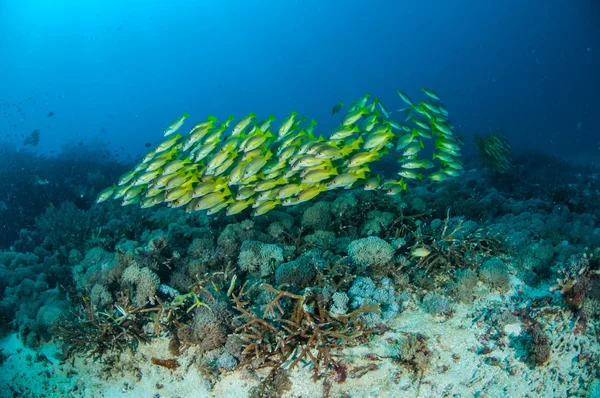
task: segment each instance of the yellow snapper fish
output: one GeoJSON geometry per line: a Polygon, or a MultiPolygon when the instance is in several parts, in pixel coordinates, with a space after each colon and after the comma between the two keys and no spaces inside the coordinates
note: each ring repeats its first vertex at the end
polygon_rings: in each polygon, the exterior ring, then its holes
{"type": "Polygon", "coordinates": [[[256,217],[257,216],[262,215],[272,210],[279,204],[281,204],[281,200],[275,200],[273,201],[267,201],[262,203],[257,207],[255,209],[252,215],[256,217]]]}
{"type": "Polygon", "coordinates": [[[192,206],[192,210],[195,211],[206,210],[211,208],[222,202],[225,202],[230,194],[228,190],[222,192],[214,192],[204,196],[200,198],[195,199],[192,206]]]}
{"type": "Polygon", "coordinates": [[[433,99],[437,101],[440,101],[440,97],[435,91],[425,88],[420,89],[428,96],[433,99]]]}
{"type": "Polygon", "coordinates": [[[342,188],[347,189],[351,188],[354,183],[359,179],[364,179],[365,175],[364,172],[360,174],[348,173],[341,174],[335,177],[331,180],[325,184],[326,190],[330,190],[338,188],[342,188]]]}
{"type": "Polygon", "coordinates": [[[422,173],[418,173],[412,170],[402,170],[398,172],[398,175],[408,179],[417,179],[422,180],[422,173]]]}
{"type": "Polygon", "coordinates": [[[174,120],[167,127],[164,131],[164,135],[165,137],[170,135],[177,131],[183,124],[185,121],[185,119],[190,115],[186,112],[184,112],[182,116],[174,120]]]}
{"type": "Polygon", "coordinates": [[[357,109],[346,114],[346,115],[342,121],[342,125],[347,126],[348,126],[356,122],[360,119],[361,119],[363,115],[367,114],[368,112],[367,108],[363,107],[357,109]]]}
{"type": "Polygon", "coordinates": [[[247,186],[240,188],[237,192],[235,199],[236,201],[240,201],[245,200],[253,196],[255,193],[253,186],[247,186]]]}
{"type": "Polygon", "coordinates": [[[333,175],[338,175],[338,172],[334,169],[329,170],[323,169],[313,170],[308,172],[302,179],[302,183],[307,184],[312,184],[317,183],[326,179],[333,175]]]}
{"type": "Polygon", "coordinates": [[[132,180],[135,177],[136,173],[135,171],[130,171],[128,172],[127,172],[121,176],[117,184],[118,186],[122,186],[126,184],[132,180]]]}
{"type": "Polygon", "coordinates": [[[243,211],[248,208],[248,207],[254,203],[254,199],[251,198],[244,201],[239,201],[236,197],[236,200],[229,204],[226,211],[226,215],[229,216],[237,214],[243,211]]]}
{"type": "Polygon", "coordinates": [[[147,184],[149,183],[161,174],[161,169],[153,171],[144,173],[138,176],[136,176],[132,182],[132,185],[136,186],[137,185],[147,184]]]}
{"type": "Polygon", "coordinates": [[[256,116],[253,112],[249,112],[251,113],[246,117],[240,120],[233,129],[231,133],[231,137],[236,137],[240,135],[243,131],[252,121],[252,120],[256,118],[256,116]]]}
{"type": "Polygon", "coordinates": [[[156,154],[163,152],[169,149],[175,145],[182,137],[183,136],[179,133],[174,136],[165,140],[160,144],[158,146],[155,150],[156,154]]]}
{"type": "Polygon", "coordinates": [[[311,187],[304,190],[299,193],[296,197],[296,199],[293,204],[299,204],[310,200],[317,196],[326,189],[324,185],[316,185],[318,186],[311,187]]]}
{"type": "Polygon", "coordinates": [[[400,90],[397,90],[397,92],[401,99],[408,105],[412,107],[414,104],[413,102],[407,94],[400,90]]]}
{"type": "Polygon", "coordinates": [[[166,175],[175,173],[186,165],[192,163],[191,159],[188,157],[184,159],[180,159],[172,161],[165,166],[163,170],[162,175],[166,175]]]}
{"type": "Polygon", "coordinates": [[[235,202],[233,198],[230,198],[226,200],[219,203],[212,207],[207,210],[206,215],[209,216],[215,214],[225,208],[229,205],[235,202]]]}
{"type": "Polygon", "coordinates": [[[196,198],[225,189],[227,186],[227,181],[223,178],[219,178],[213,181],[204,181],[199,183],[194,187],[193,192],[193,198],[196,198]]]}
{"type": "Polygon", "coordinates": [[[114,185],[111,187],[109,187],[101,191],[98,195],[96,201],[96,203],[100,203],[105,201],[109,199],[114,193],[118,186],[114,185]]]}
{"type": "Polygon", "coordinates": [[[163,193],[143,199],[140,206],[142,208],[149,208],[162,203],[164,202],[164,191],[163,193]]]}
{"type": "Polygon", "coordinates": [[[330,136],[331,141],[332,140],[339,140],[344,139],[351,136],[355,133],[360,132],[360,128],[356,125],[352,124],[344,125],[342,124],[334,130],[330,136]]]}
{"type": "Polygon", "coordinates": [[[364,186],[364,190],[368,190],[367,191],[371,190],[375,190],[379,188],[380,186],[380,176],[376,176],[376,177],[369,178],[365,183],[364,186]]]}
{"type": "Polygon", "coordinates": [[[354,167],[358,167],[366,163],[369,163],[379,158],[379,151],[373,151],[371,152],[362,152],[358,153],[351,157],[347,165],[348,168],[354,167]]]}
{"type": "Polygon", "coordinates": [[[254,188],[255,192],[261,192],[265,191],[270,190],[276,187],[276,186],[286,184],[287,180],[283,178],[277,178],[279,179],[272,180],[268,180],[262,181],[257,183],[254,188]]]}
{"type": "Polygon", "coordinates": [[[278,190],[275,197],[277,199],[285,199],[296,195],[302,191],[308,188],[309,188],[309,186],[305,184],[288,184],[278,189],[278,190]]]}
{"type": "Polygon", "coordinates": [[[298,114],[297,112],[293,111],[292,111],[290,115],[286,118],[280,127],[279,131],[278,132],[278,140],[280,140],[284,138],[291,130],[291,128],[294,123],[295,118],[298,114]]]}
{"type": "Polygon", "coordinates": [[[168,202],[168,206],[172,208],[178,208],[183,206],[191,202],[192,198],[192,194],[191,191],[186,191],[183,195],[173,200],[168,202]]]}

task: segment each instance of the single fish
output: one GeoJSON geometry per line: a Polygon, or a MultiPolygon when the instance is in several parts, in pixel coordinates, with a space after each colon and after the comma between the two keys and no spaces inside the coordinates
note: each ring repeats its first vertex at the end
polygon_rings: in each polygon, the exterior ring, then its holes
{"type": "Polygon", "coordinates": [[[422,90],[426,95],[435,100],[438,101],[440,100],[440,96],[434,91],[429,89],[423,88],[422,89],[422,90]]]}
{"type": "Polygon", "coordinates": [[[185,119],[190,115],[186,112],[184,112],[182,116],[174,120],[167,127],[164,132],[165,137],[170,135],[174,133],[182,126],[185,121],[185,119]]]}
{"type": "Polygon", "coordinates": [[[413,248],[411,251],[411,256],[414,257],[422,258],[428,256],[431,252],[428,248],[422,247],[418,247],[420,248],[413,248]]]}
{"type": "Polygon", "coordinates": [[[340,112],[345,103],[342,102],[340,102],[333,106],[332,111],[332,116],[335,115],[340,112]]]}
{"type": "Polygon", "coordinates": [[[96,203],[100,203],[105,201],[109,199],[114,193],[118,186],[114,185],[113,186],[105,189],[99,193],[97,199],[96,198],[96,203]]]}

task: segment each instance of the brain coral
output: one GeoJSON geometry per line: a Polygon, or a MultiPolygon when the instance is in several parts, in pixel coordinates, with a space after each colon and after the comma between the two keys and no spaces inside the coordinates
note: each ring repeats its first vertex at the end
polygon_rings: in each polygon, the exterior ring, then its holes
{"type": "Polygon", "coordinates": [[[371,236],[366,238],[355,240],[350,243],[348,247],[348,253],[351,260],[358,265],[363,267],[387,264],[393,259],[394,251],[393,247],[386,241],[377,237],[371,236]]]}

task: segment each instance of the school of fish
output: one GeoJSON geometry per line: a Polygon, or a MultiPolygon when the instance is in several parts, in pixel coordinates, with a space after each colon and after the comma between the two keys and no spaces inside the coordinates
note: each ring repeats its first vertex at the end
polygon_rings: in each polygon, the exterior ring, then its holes
{"type": "MultiPolygon", "coordinates": [[[[235,123],[233,116],[221,122],[212,116],[194,125],[185,136],[179,132],[189,115],[185,113],[166,127],[164,141],[147,153],[136,167],[122,176],[116,184],[102,191],[97,198],[98,204],[110,198],[122,200],[122,205],[139,204],[143,209],[164,203],[173,208],[185,206],[188,212],[205,210],[209,216],[225,209],[226,215],[234,215],[252,207],[252,216],[262,215],[279,206],[292,206],[309,201],[324,191],[362,187],[366,190],[384,189],[387,194],[396,195],[406,189],[408,180],[420,180],[424,178],[439,182],[459,175],[463,167],[459,158],[463,141],[455,132],[438,94],[431,90],[423,88],[425,99],[415,103],[406,93],[399,90],[398,95],[407,106],[391,113],[377,98],[367,94],[355,102],[348,108],[339,125],[326,137],[315,135],[315,120],[309,122],[294,111],[275,128],[273,115],[260,122],[253,112],[235,123]],[[372,175],[369,165],[389,154],[398,157],[398,178],[384,181],[378,176],[372,175]],[[424,140],[434,141],[433,157],[430,152],[425,159],[424,140]],[[403,115],[402,122],[392,119],[394,112],[403,115]]],[[[340,102],[333,107],[333,115],[341,111],[344,105],[340,102]]]]}

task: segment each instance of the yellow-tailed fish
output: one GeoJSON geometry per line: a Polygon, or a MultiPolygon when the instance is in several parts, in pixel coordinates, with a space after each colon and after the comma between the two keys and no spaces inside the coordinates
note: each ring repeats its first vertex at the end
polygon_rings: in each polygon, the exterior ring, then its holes
{"type": "Polygon", "coordinates": [[[406,157],[409,157],[414,155],[421,151],[424,147],[423,141],[422,141],[411,143],[409,146],[408,145],[402,155],[406,157]]]}
{"type": "Polygon", "coordinates": [[[278,178],[280,179],[272,180],[268,180],[262,181],[256,184],[254,188],[255,192],[261,192],[265,191],[270,190],[276,187],[276,186],[285,184],[287,181],[283,178],[278,178]]]}
{"type": "Polygon", "coordinates": [[[309,186],[305,184],[287,184],[279,189],[276,194],[275,198],[278,199],[285,199],[295,195],[308,188],[309,188],[309,186]]]}
{"type": "Polygon", "coordinates": [[[191,202],[192,200],[192,195],[191,191],[186,191],[185,194],[174,200],[168,202],[168,206],[172,208],[178,208],[183,206],[191,202]]]}
{"type": "Polygon", "coordinates": [[[139,196],[144,189],[146,189],[146,185],[140,185],[138,186],[134,186],[127,190],[124,195],[123,197],[125,201],[128,201],[139,196]]]}
{"type": "Polygon", "coordinates": [[[209,216],[214,214],[220,211],[236,201],[232,198],[227,199],[229,200],[223,201],[208,209],[206,215],[209,216]]]}
{"type": "Polygon", "coordinates": [[[440,97],[435,91],[425,88],[420,89],[428,96],[431,98],[432,98],[437,101],[441,100],[440,99],[440,97]]]}
{"type": "Polygon", "coordinates": [[[302,191],[297,195],[296,200],[293,204],[299,204],[310,200],[317,196],[326,189],[324,185],[319,185],[317,186],[311,187],[306,189],[302,191]]]}
{"type": "Polygon", "coordinates": [[[183,124],[185,121],[185,119],[190,115],[186,112],[184,112],[182,116],[176,119],[168,125],[164,132],[164,136],[167,136],[172,134],[178,130],[183,124]]]}
{"type": "Polygon", "coordinates": [[[368,113],[368,110],[364,107],[363,107],[351,112],[350,112],[346,115],[342,121],[342,125],[346,126],[350,125],[356,122],[364,115],[368,113]]]}
{"type": "Polygon", "coordinates": [[[179,189],[174,189],[167,192],[165,194],[164,198],[166,202],[171,202],[189,194],[190,200],[192,199],[193,190],[192,190],[188,188],[177,188],[179,189]]]}
{"type": "Polygon", "coordinates": [[[127,172],[120,177],[118,182],[118,186],[122,186],[126,184],[132,180],[136,175],[137,173],[134,171],[130,171],[128,172],[127,172]]]}
{"type": "Polygon", "coordinates": [[[147,184],[149,183],[161,174],[161,169],[153,171],[144,173],[137,176],[133,179],[132,184],[133,186],[138,185],[147,184]]]}
{"type": "Polygon", "coordinates": [[[205,195],[219,191],[227,187],[227,181],[223,178],[219,178],[213,181],[206,181],[200,182],[194,187],[193,192],[193,198],[197,198],[205,195]]]}
{"type": "MultiPolygon", "coordinates": [[[[235,160],[235,156],[230,156],[230,157],[217,167],[212,174],[215,176],[219,176],[227,172],[233,164],[235,160]]],[[[208,171],[206,174],[208,175],[208,171]]]]}
{"type": "Polygon", "coordinates": [[[347,165],[347,167],[357,167],[375,160],[379,157],[379,153],[376,151],[373,151],[369,152],[362,152],[358,153],[353,156],[352,156],[347,165]]]}
{"type": "Polygon", "coordinates": [[[302,179],[302,183],[307,184],[312,184],[320,182],[334,175],[338,175],[338,172],[334,169],[328,170],[322,169],[320,170],[313,170],[307,173],[302,179]]]}
{"type": "Polygon", "coordinates": [[[198,129],[193,131],[189,136],[185,142],[183,147],[183,151],[187,151],[189,149],[194,145],[202,140],[210,130],[210,127],[206,126],[208,127],[200,128],[198,129]]]}
{"type": "Polygon", "coordinates": [[[142,164],[146,164],[147,163],[154,158],[154,157],[156,153],[155,149],[152,149],[145,155],[142,161],[142,164]]]}
{"type": "Polygon", "coordinates": [[[280,127],[279,131],[278,132],[279,141],[280,140],[286,136],[291,130],[291,128],[294,123],[295,118],[298,114],[297,112],[293,111],[292,111],[290,115],[286,118],[280,127]]]}
{"type": "Polygon", "coordinates": [[[229,190],[224,192],[214,192],[197,199],[194,206],[194,210],[198,211],[201,210],[205,210],[215,206],[220,203],[226,201],[226,199],[229,195],[229,190]]]}
{"type": "Polygon", "coordinates": [[[148,198],[154,197],[160,195],[164,193],[165,191],[164,187],[151,187],[149,186],[147,191],[145,193],[145,197],[148,198]]]}
{"type": "Polygon", "coordinates": [[[212,153],[216,148],[218,144],[217,142],[210,144],[211,145],[203,146],[196,154],[194,160],[197,163],[204,159],[212,153]]]}
{"type": "Polygon", "coordinates": [[[275,208],[278,204],[282,204],[280,200],[276,200],[272,201],[269,201],[261,203],[254,211],[252,215],[257,216],[262,215],[270,211],[275,208]]]}
{"type": "Polygon", "coordinates": [[[122,185],[124,186],[119,186],[115,191],[113,199],[119,199],[123,197],[130,188],[132,188],[132,186],[130,185],[122,185]]]}
{"type": "Polygon", "coordinates": [[[105,189],[98,194],[96,201],[96,203],[100,203],[105,201],[111,197],[114,193],[118,186],[114,185],[113,186],[105,189]]]}
{"type": "Polygon", "coordinates": [[[243,174],[243,178],[247,178],[257,173],[266,165],[268,160],[273,156],[269,150],[266,155],[257,157],[253,159],[247,164],[243,174]]]}
{"type": "Polygon", "coordinates": [[[165,140],[157,146],[156,151],[155,149],[156,154],[163,152],[171,148],[172,147],[181,139],[182,135],[179,133],[174,136],[165,140]]]}
{"type": "Polygon", "coordinates": [[[233,129],[230,136],[234,137],[239,136],[243,131],[252,121],[256,116],[253,112],[249,112],[251,113],[246,117],[240,120],[233,129]]]}
{"type": "Polygon", "coordinates": [[[408,105],[410,106],[414,106],[414,104],[413,102],[407,94],[400,90],[397,90],[398,94],[403,101],[408,105]]]}
{"type": "Polygon", "coordinates": [[[272,115],[270,115],[268,119],[263,122],[260,123],[258,127],[261,131],[268,131],[273,121],[276,120],[274,116],[272,115]]]}
{"type": "Polygon", "coordinates": [[[378,176],[374,177],[373,177],[367,180],[364,185],[364,190],[375,190],[379,188],[380,186],[380,177],[378,176]]]}
{"type": "Polygon", "coordinates": [[[240,188],[237,192],[237,193],[234,200],[239,201],[247,199],[251,197],[255,194],[254,188],[251,186],[247,186],[240,188]]]}
{"type": "Polygon", "coordinates": [[[182,159],[174,160],[170,162],[163,168],[162,175],[166,175],[175,173],[186,165],[192,163],[191,159],[188,157],[184,159],[182,159]]]}
{"type": "Polygon", "coordinates": [[[416,135],[411,133],[412,134],[406,134],[401,137],[398,141],[396,145],[396,150],[399,150],[404,148],[411,144],[413,142],[416,135]]]}
{"type": "Polygon", "coordinates": [[[335,129],[333,131],[329,138],[332,140],[339,140],[344,139],[351,136],[355,133],[359,132],[360,130],[358,126],[353,124],[348,124],[350,125],[341,125],[335,129]]]}
{"type": "Polygon", "coordinates": [[[446,179],[448,176],[444,173],[440,171],[438,172],[434,172],[427,177],[433,181],[440,182],[446,179]]]}
{"type": "Polygon", "coordinates": [[[433,159],[435,159],[437,158],[447,162],[451,162],[455,159],[454,158],[452,155],[442,152],[438,152],[433,154],[433,159]]]}
{"type": "Polygon", "coordinates": [[[239,201],[236,197],[236,201],[235,201],[228,205],[226,212],[226,215],[229,216],[237,214],[248,208],[248,207],[254,203],[254,199],[251,198],[244,201],[239,201]]]}
{"type": "Polygon", "coordinates": [[[257,148],[267,141],[269,139],[274,138],[274,135],[268,131],[264,133],[262,133],[256,134],[249,138],[244,147],[242,148],[244,152],[248,152],[253,150],[257,148]]]}
{"type": "Polygon", "coordinates": [[[364,179],[364,173],[360,174],[349,173],[345,173],[337,176],[332,179],[325,184],[327,190],[339,188],[344,188],[348,189],[359,179],[364,179]]]}
{"type": "Polygon", "coordinates": [[[151,197],[146,196],[146,198],[141,201],[141,208],[149,208],[162,203],[164,202],[164,192],[163,192],[159,194],[151,197]]]}
{"type": "Polygon", "coordinates": [[[371,134],[365,139],[363,149],[367,150],[380,147],[388,143],[390,139],[394,137],[394,134],[390,132],[385,132],[387,133],[371,134]]]}
{"type": "Polygon", "coordinates": [[[379,109],[386,119],[389,118],[389,113],[385,106],[380,102],[378,98],[375,98],[375,101],[379,109]]]}
{"type": "Polygon", "coordinates": [[[405,178],[412,179],[417,179],[421,180],[422,178],[422,173],[418,173],[413,170],[408,169],[404,169],[400,171],[397,174],[405,178]]]}

